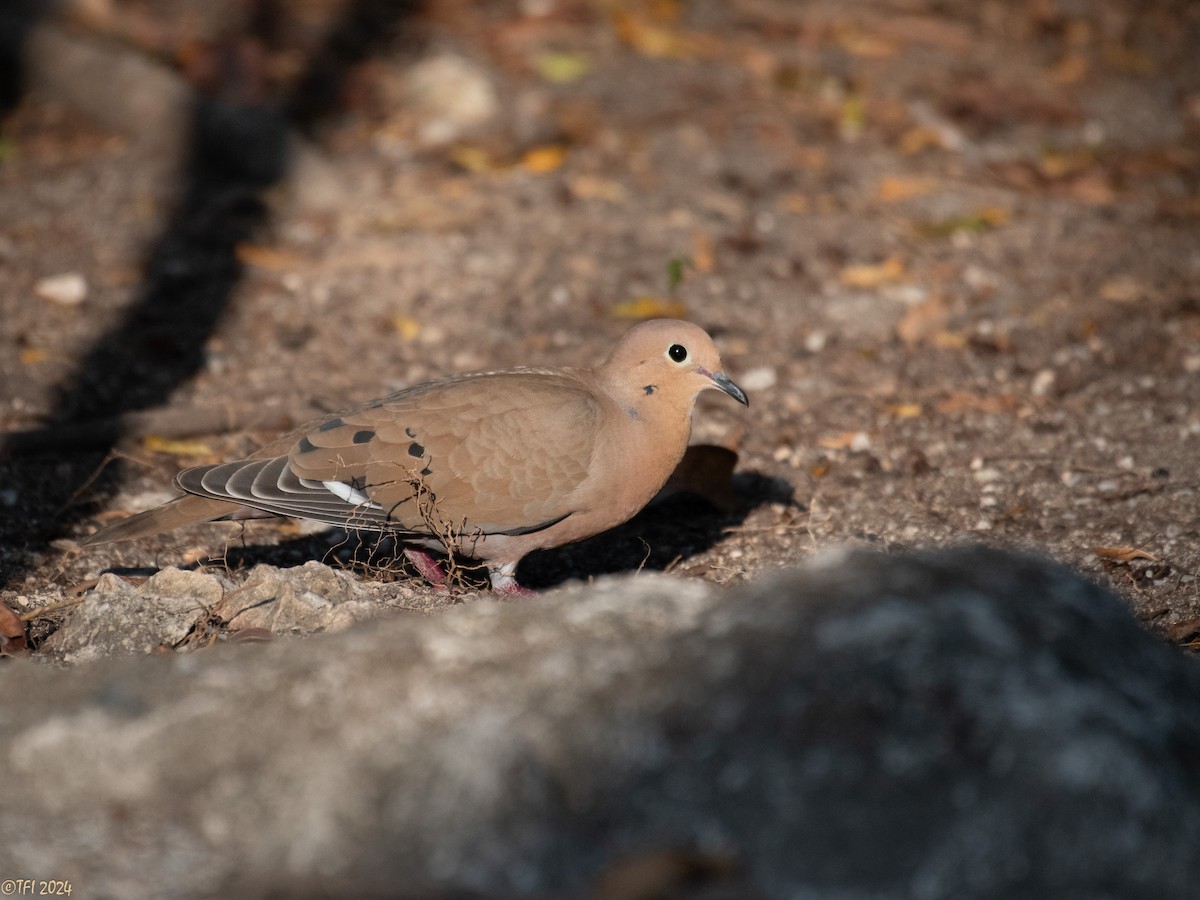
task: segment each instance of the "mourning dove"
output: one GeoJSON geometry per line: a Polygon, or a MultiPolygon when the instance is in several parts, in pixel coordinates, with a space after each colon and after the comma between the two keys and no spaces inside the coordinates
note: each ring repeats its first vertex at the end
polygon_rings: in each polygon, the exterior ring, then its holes
{"type": "MultiPolygon", "coordinates": [[[[279,515],[310,519],[350,529],[389,532],[408,545],[474,558],[487,564],[494,591],[525,594],[514,578],[517,564],[527,553],[584,539],[627,521],[651,500],[668,479],[686,451],[695,399],[701,391],[715,388],[748,405],[747,395],[723,373],[718,351],[709,335],[696,325],[676,320],[651,320],[632,327],[597,368],[521,368],[448,377],[420,384],[315,420],[273,442],[246,459],[185,469],[174,481],[187,495],[109,526],[86,538],[85,544],[130,540],[200,521],[279,515]]],[[[408,554],[425,576],[445,579],[426,553],[408,554]]]]}

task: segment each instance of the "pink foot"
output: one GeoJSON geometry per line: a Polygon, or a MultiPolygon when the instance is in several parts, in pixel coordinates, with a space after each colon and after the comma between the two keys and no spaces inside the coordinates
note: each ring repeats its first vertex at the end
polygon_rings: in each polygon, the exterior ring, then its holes
{"type": "Polygon", "coordinates": [[[535,592],[520,585],[515,578],[516,563],[510,563],[495,567],[489,567],[489,573],[493,592],[499,595],[516,598],[535,596],[535,592]]]}
{"type": "Polygon", "coordinates": [[[404,556],[414,567],[422,578],[429,582],[435,589],[442,590],[448,589],[447,576],[434,557],[425,551],[414,547],[406,546],[402,549],[404,556]]]}

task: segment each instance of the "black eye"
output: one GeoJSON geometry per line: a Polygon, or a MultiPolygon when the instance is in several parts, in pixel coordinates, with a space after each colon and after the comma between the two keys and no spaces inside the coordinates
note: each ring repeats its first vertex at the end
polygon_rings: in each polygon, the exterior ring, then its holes
{"type": "Polygon", "coordinates": [[[671,360],[677,363],[681,363],[687,359],[688,353],[687,349],[683,345],[675,344],[669,348],[668,353],[671,360]]]}

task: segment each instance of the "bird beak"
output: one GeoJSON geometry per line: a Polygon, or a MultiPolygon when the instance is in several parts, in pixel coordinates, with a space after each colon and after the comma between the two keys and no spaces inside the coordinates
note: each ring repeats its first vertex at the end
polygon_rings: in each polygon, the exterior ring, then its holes
{"type": "Polygon", "coordinates": [[[716,387],[730,396],[742,404],[748,406],[749,402],[745,392],[723,373],[711,373],[704,369],[704,373],[713,381],[715,387],[716,387]]]}

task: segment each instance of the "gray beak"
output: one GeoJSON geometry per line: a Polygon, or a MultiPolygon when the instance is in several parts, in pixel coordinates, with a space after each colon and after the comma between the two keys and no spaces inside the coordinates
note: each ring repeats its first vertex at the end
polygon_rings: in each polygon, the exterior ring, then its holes
{"type": "Polygon", "coordinates": [[[749,402],[745,392],[723,373],[719,372],[717,373],[709,373],[712,380],[718,388],[742,404],[748,406],[749,402]]]}

